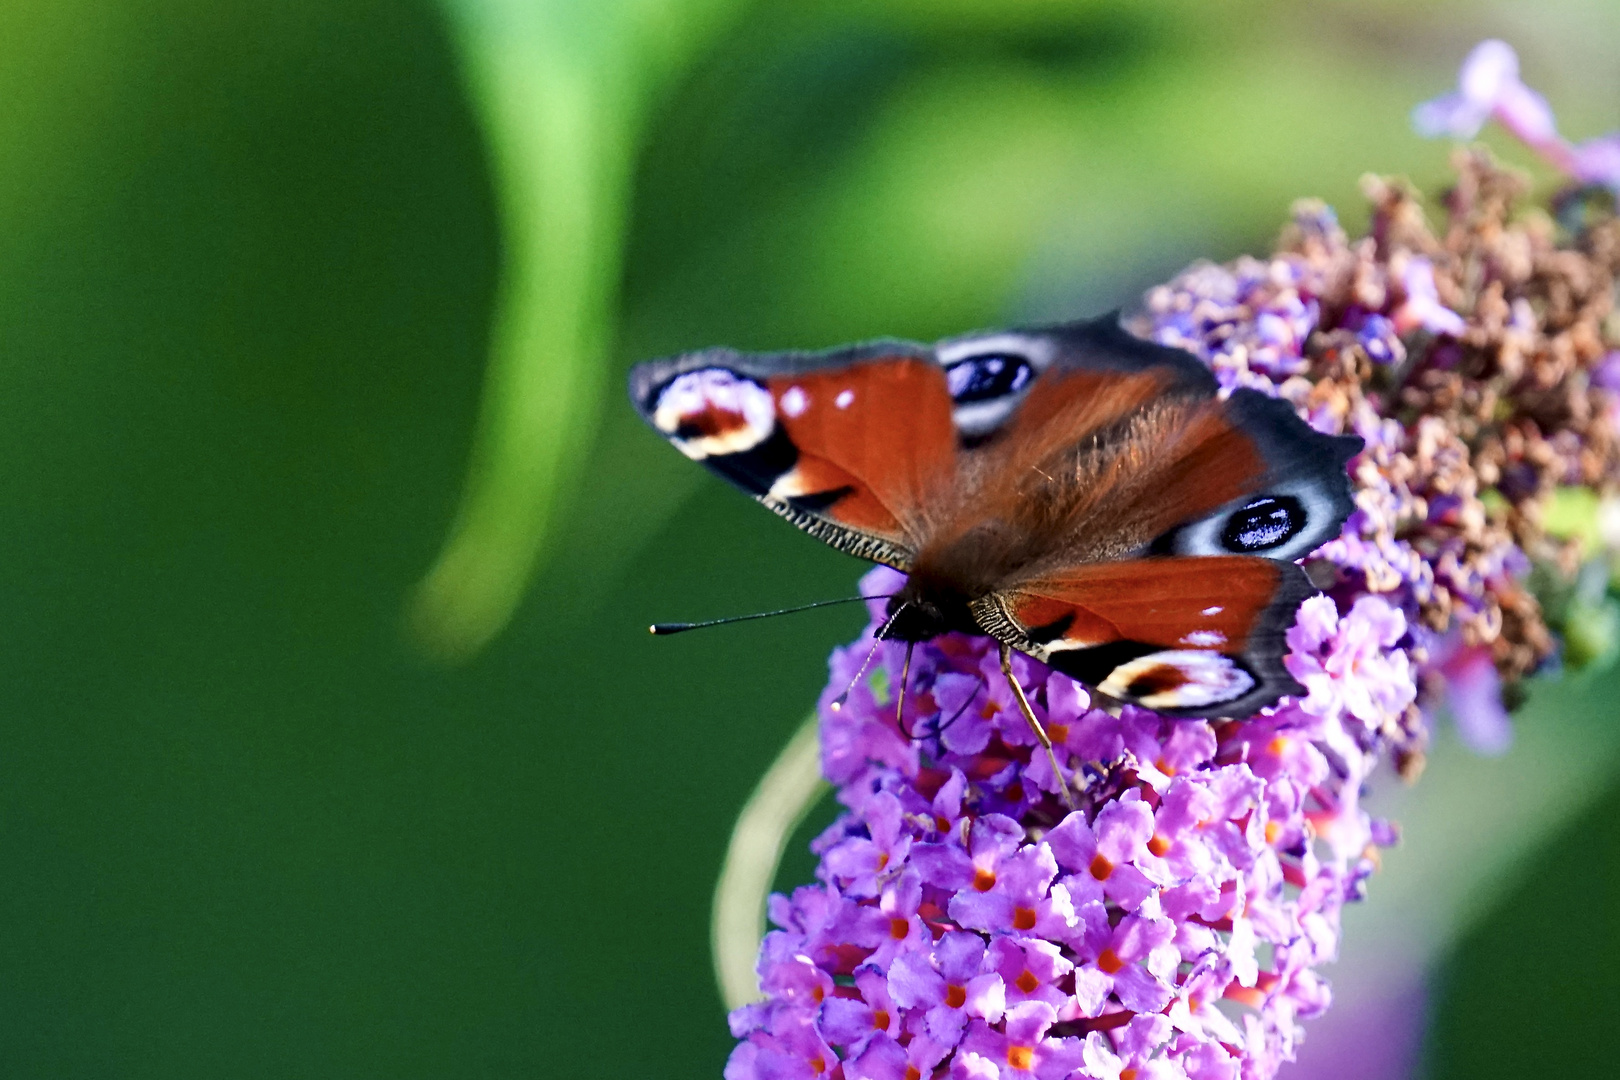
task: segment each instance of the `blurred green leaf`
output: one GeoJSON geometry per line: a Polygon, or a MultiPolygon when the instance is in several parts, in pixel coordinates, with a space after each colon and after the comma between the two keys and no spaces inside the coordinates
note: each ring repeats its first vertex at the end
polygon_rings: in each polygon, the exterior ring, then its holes
{"type": "Polygon", "coordinates": [[[632,162],[648,98],[710,38],[739,0],[443,0],[461,52],[464,75],[486,131],[503,226],[503,270],[482,409],[463,500],[446,546],[418,590],[412,614],[414,637],[429,653],[448,659],[467,657],[488,641],[511,616],[578,482],[607,381],[604,357],[613,326],[632,162]]]}

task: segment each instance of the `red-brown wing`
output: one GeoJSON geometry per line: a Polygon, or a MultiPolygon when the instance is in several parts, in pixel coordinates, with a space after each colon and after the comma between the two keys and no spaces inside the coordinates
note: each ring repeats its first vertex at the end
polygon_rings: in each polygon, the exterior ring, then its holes
{"type": "Polygon", "coordinates": [[[1281,663],[1287,647],[1284,637],[1301,601],[1315,591],[1298,565],[1249,555],[1136,559],[1085,565],[1052,579],[1030,582],[1008,592],[993,594],[973,604],[974,616],[986,632],[1109,695],[1175,716],[1246,716],[1284,695],[1302,692],[1281,663]]]}
{"type": "Polygon", "coordinates": [[[637,367],[631,376],[631,398],[648,421],[683,452],[737,484],[775,512],[841,550],[903,569],[909,568],[929,502],[947,495],[955,478],[957,438],[945,373],[924,347],[893,343],[881,343],[828,353],[750,356],[719,349],[637,367]]]}
{"type": "Polygon", "coordinates": [[[935,347],[950,376],[987,364],[1022,364],[1039,375],[967,404],[958,397],[957,426],[974,440],[963,456],[961,496],[919,557],[918,567],[974,567],[992,590],[1077,565],[1136,554],[1195,555],[1255,554],[1282,560],[1297,559],[1336,534],[1352,507],[1344,463],[1360,448],[1360,439],[1331,437],[1311,430],[1286,403],[1243,388],[1222,399],[1212,374],[1190,354],[1133,338],[1110,319],[961,339],[935,347]],[[986,537],[1001,547],[987,552],[986,537]]]}

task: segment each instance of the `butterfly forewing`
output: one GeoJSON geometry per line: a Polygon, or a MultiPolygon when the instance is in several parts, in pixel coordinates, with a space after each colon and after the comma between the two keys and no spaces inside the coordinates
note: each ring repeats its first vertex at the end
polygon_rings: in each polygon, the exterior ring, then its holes
{"type": "Polygon", "coordinates": [[[925,346],[886,342],[818,354],[744,355],[720,348],[636,367],[630,377],[631,396],[644,417],[683,452],[731,480],[779,514],[839,549],[902,569],[908,569],[929,507],[948,493],[955,479],[956,434],[945,373],[925,346]]]}

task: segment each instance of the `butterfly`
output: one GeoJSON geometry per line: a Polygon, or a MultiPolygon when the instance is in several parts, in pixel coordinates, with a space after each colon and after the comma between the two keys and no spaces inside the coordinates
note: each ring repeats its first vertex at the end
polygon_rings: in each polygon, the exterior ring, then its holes
{"type": "Polygon", "coordinates": [[[1317,433],[1286,402],[1246,388],[1222,397],[1212,373],[1190,353],[1138,339],[1114,315],[1046,327],[972,334],[928,345],[886,340],[818,352],[742,353],[718,347],[637,365],[629,375],[633,405],[661,436],[799,528],[840,550],[903,571],[907,582],[889,601],[881,637],[915,644],[951,632],[987,635],[1000,642],[1009,679],[1008,648],[1022,651],[1110,697],[1174,716],[1243,718],[1303,689],[1284,667],[1285,636],[1303,600],[1317,591],[1296,561],[1339,533],[1353,506],[1346,464],[1363,447],[1360,438],[1317,433]]]}

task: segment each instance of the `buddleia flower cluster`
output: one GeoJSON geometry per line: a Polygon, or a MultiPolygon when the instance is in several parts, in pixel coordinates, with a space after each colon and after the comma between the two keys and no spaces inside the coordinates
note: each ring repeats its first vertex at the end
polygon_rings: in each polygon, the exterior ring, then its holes
{"type": "MultiPolygon", "coordinates": [[[[1304,602],[1287,637],[1286,667],[1305,690],[1244,721],[1184,720],[1096,698],[1068,677],[1015,653],[1011,672],[1052,740],[1071,795],[1035,742],[989,638],[950,634],[915,646],[902,728],[895,717],[905,646],[877,638],[901,575],[880,567],[862,581],[872,620],[859,640],[835,652],[819,711],[823,768],[845,811],[815,842],[817,882],[772,898],[758,968],[763,1000],[736,1010],[726,1080],[1270,1080],[1332,997],[1320,967],[1336,956],[1343,905],[1359,900],[1396,830],[1361,807],[1366,780],[1382,763],[1415,777],[1433,716],[1447,710],[1477,747],[1502,748],[1511,732],[1502,696],[1552,664],[1596,661],[1614,635],[1606,572],[1587,530],[1554,528],[1567,505],[1596,505],[1620,476],[1620,334],[1609,306],[1620,261],[1620,226],[1610,201],[1589,199],[1590,168],[1547,209],[1521,206],[1528,185],[1477,150],[1464,150],[1437,229],[1414,191],[1388,179],[1365,182],[1373,213],[1367,235],[1351,240],[1321,203],[1301,203],[1272,257],[1196,266],[1149,294],[1127,324],[1144,337],[1186,349],[1209,365],[1225,390],[1247,386],[1290,401],[1318,431],[1360,434],[1367,446],[1350,465],[1357,506],[1341,534],[1304,562],[1322,592],[1304,602]]],[[[1449,130],[1546,109],[1492,42],[1465,65],[1462,91],[1419,109],[1418,122],[1449,130]]],[[[1539,150],[1559,147],[1549,115],[1531,130],[1539,150]]]]}

